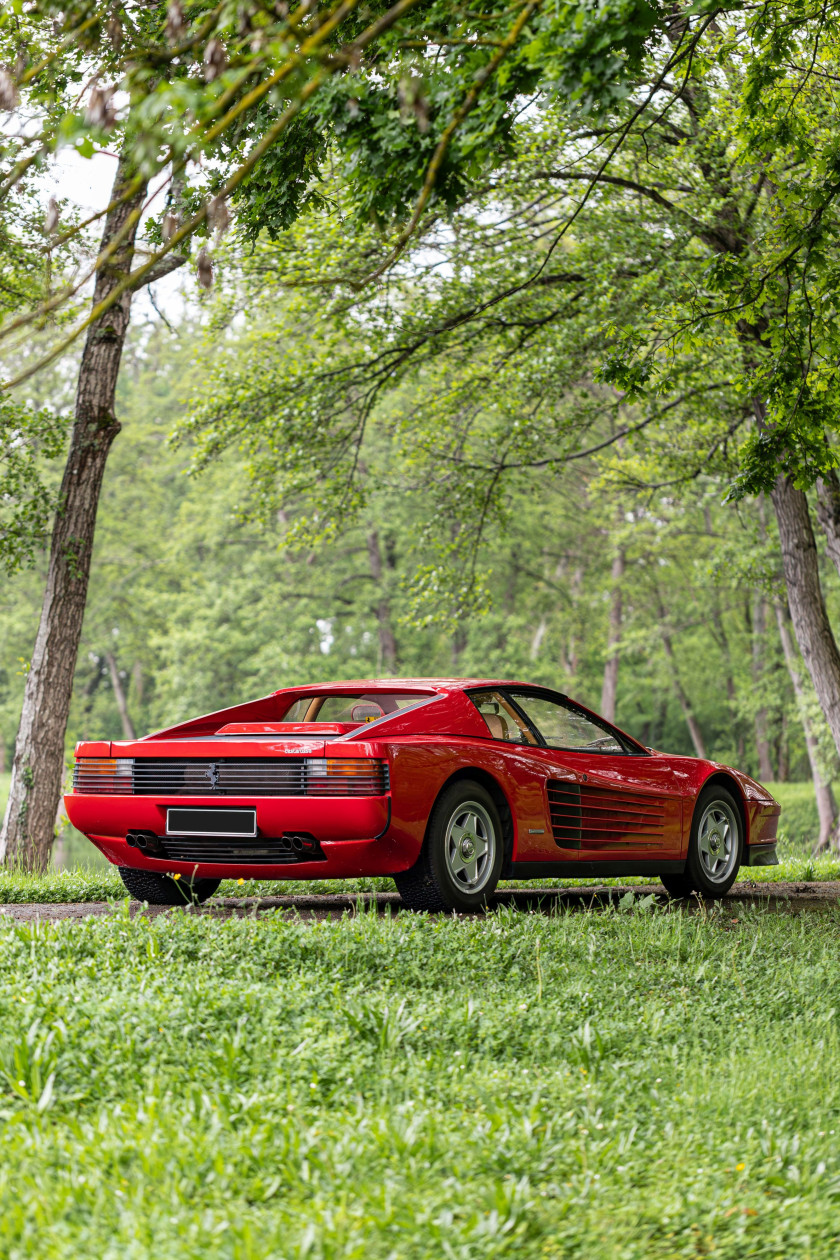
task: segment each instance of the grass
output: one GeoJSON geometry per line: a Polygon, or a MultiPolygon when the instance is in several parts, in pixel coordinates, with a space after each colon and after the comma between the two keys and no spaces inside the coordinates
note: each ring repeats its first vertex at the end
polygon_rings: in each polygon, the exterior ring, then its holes
{"type": "MultiPolygon", "coordinates": [[[[0,867],[0,904],[85,902],[124,899],[127,893],[114,866],[101,868],[80,867],[59,870],[51,869],[43,876],[29,874],[0,867]]],[[[384,877],[349,880],[314,880],[308,881],[248,880],[241,884],[234,880],[223,881],[217,895],[221,897],[266,896],[301,894],[347,893],[354,895],[362,892],[395,891],[393,881],[384,877]]],[[[792,853],[784,856],[778,867],[743,869],[738,880],[770,884],[778,882],[809,882],[817,880],[840,880],[840,855],[823,855],[814,859],[806,854],[792,853]]],[[[561,888],[576,885],[610,884],[623,886],[656,883],[649,876],[636,879],[594,880],[528,880],[528,887],[561,888]]],[[[510,881],[500,886],[511,888],[524,887],[521,883],[510,881]]]]}
{"type": "Polygon", "coordinates": [[[697,915],[638,908],[627,913],[528,915],[506,910],[483,919],[377,916],[304,924],[282,914],[226,922],[175,913],[150,921],[113,917],[55,924],[0,924],[0,1254],[12,1260],[88,1256],[165,1260],[293,1258],[530,1258],[834,1257],[840,1239],[840,1077],[838,913],[778,917],[750,909],[697,915]]]}

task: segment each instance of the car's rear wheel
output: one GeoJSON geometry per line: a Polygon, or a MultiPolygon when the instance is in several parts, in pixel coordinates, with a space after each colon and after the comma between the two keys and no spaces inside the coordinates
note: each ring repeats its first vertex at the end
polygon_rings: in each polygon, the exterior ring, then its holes
{"type": "Polygon", "coordinates": [[[499,877],[503,856],[503,830],[497,807],[490,794],[480,783],[461,779],[443,791],[432,809],[423,846],[418,860],[410,870],[397,874],[394,878],[403,903],[411,910],[448,911],[472,911],[484,907],[495,890],[499,877]]]}
{"type": "Polygon", "coordinates": [[[119,867],[120,876],[126,888],[135,899],[146,902],[151,905],[179,906],[203,902],[215,893],[221,883],[221,879],[175,879],[171,876],[161,873],[133,868],[119,867]]]}
{"type": "Polygon", "coordinates": [[[695,892],[710,898],[723,896],[735,881],[741,864],[743,849],[743,831],[740,812],[734,797],[729,790],[714,783],[701,792],[694,809],[685,873],[678,875],[661,875],[662,883],[672,897],[686,897],[695,892]]]}

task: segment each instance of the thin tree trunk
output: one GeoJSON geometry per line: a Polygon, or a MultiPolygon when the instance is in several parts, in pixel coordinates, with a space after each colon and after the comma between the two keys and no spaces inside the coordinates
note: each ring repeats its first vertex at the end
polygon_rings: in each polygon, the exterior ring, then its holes
{"type": "Polygon", "coordinates": [[[560,662],[562,668],[568,679],[568,687],[572,686],[577,675],[579,663],[577,631],[577,617],[579,598],[583,583],[583,568],[579,564],[573,572],[569,589],[571,609],[570,622],[570,627],[565,647],[561,649],[560,662]]]}
{"type": "MultiPolygon", "coordinates": [[[[736,754],[738,765],[743,764],[745,756],[744,735],[738,712],[737,693],[734,679],[731,650],[722,615],[717,589],[713,588],[710,595],[711,628],[720,648],[724,665],[724,679],[731,722],[736,741],[736,754]]],[[[706,533],[711,538],[714,534],[710,511],[707,505],[704,509],[706,533]]]]}
{"type": "Polygon", "coordinates": [[[821,588],[816,545],[806,496],[785,475],[779,475],[771,495],[779,530],[784,574],[792,622],[797,641],[837,749],[840,754],[840,655],[828,617],[821,588]]]}
{"type": "MultiPolygon", "coordinates": [[[[0,844],[0,856],[27,869],[43,870],[49,861],[63,776],[65,735],[86,600],[98,500],[108,453],[120,427],[114,412],[116,382],[129,319],[131,295],[127,292],[89,328],[79,370],[73,429],[52,536],[47,582],[38,632],[27,677],[13,765],[10,791],[0,844]]],[[[146,192],[144,185],[124,203],[115,205],[106,217],[102,248],[123,228],[127,229],[115,254],[97,271],[93,306],[102,301],[131,269],[137,223],[146,192]]],[[[130,175],[126,159],[119,160],[111,201],[118,200],[130,175]]]]}
{"type": "Polygon", "coordinates": [[[367,543],[371,575],[376,586],[378,598],[374,610],[378,626],[379,648],[379,660],[386,673],[392,675],[396,674],[398,656],[396,639],[392,625],[390,601],[385,580],[385,568],[394,566],[386,559],[384,563],[378,531],[374,529],[368,534],[367,543]]]}
{"type": "Polygon", "coordinates": [[[665,611],[661,597],[657,592],[658,607],[660,619],[660,632],[664,650],[670,666],[673,688],[683,713],[697,757],[706,759],[707,755],[700,727],[681,681],[672,642],[667,629],[665,611]]]}
{"type": "Polygon", "coordinates": [[[783,711],[780,721],[780,727],[777,745],[777,759],[776,780],[782,783],[787,782],[789,777],[789,745],[786,716],[783,711]]]}
{"type": "Polygon", "coordinates": [[[467,639],[466,631],[460,623],[455,628],[452,636],[451,649],[451,654],[453,673],[456,677],[461,667],[461,662],[463,653],[466,647],[467,639]]]}
{"type": "Polygon", "coordinates": [[[548,626],[547,618],[543,614],[535,629],[532,638],[529,655],[531,661],[535,661],[538,657],[548,626]]]}
{"type": "Polygon", "coordinates": [[[132,680],[134,687],[134,698],[137,706],[142,706],[144,690],[144,682],[141,664],[139,660],[136,660],[132,669],[132,680]]]}
{"type": "Polygon", "coordinates": [[[619,665],[619,646],[622,628],[622,583],[625,567],[625,552],[619,548],[613,559],[611,571],[611,598],[608,629],[606,659],[604,669],[600,712],[610,722],[615,722],[619,665]]]}
{"type": "Polygon", "coordinates": [[[132,741],[136,739],[135,729],[131,720],[128,708],[126,694],[114,655],[109,650],[105,655],[109,670],[113,689],[121,721],[124,739],[132,741]]]}
{"type": "Polygon", "coordinates": [[[819,834],[815,847],[815,853],[827,847],[836,836],[837,826],[837,808],[830,782],[825,781],[820,768],[817,742],[807,707],[807,698],[790,632],[786,611],[780,602],[776,602],[775,609],[777,623],[784,656],[797,704],[811,770],[819,819],[819,834]]]}
{"type": "MultiPolygon", "coordinates": [[[[752,668],[753,684],[756,694],[760,694],[764,664],[766,637],[767,606],[764,597],[757,592],[753,599],[752,612],[752,668]]],[[[755,739],[759,770],[758,778],[765,782],[773,780],[773,773],[767,729],[767,711],[763,705],[755,711],[754,719],[755,739]]]]}

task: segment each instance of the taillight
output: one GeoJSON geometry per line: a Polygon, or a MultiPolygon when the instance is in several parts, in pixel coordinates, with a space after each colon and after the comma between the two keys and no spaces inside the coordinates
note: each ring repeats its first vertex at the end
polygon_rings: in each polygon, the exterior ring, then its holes
{"type": "Polygon", "coordinates": [[[388,764],[384,760],[369,758],[306,758],[306,794],[323,796],[368,795],[381,795],[388,791],[389,785],[388,764]]]}
{"type": "Polygon", "coordinates": [[[74,767],[73,789],[74,793],[87,794],[131,794],[133,790],[133,758],[78,758],[74,767]]]}

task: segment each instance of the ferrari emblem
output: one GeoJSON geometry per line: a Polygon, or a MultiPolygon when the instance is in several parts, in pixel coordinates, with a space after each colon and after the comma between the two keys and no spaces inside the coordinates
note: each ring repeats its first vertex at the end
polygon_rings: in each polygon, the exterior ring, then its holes
{"type": "Polygon", "coordinates": [[[204,773],[209,780],[212,788],[215,789],[218,785],[220,777],[220,771],[218,766],[215,762],[210,764],[204,773]]]}

